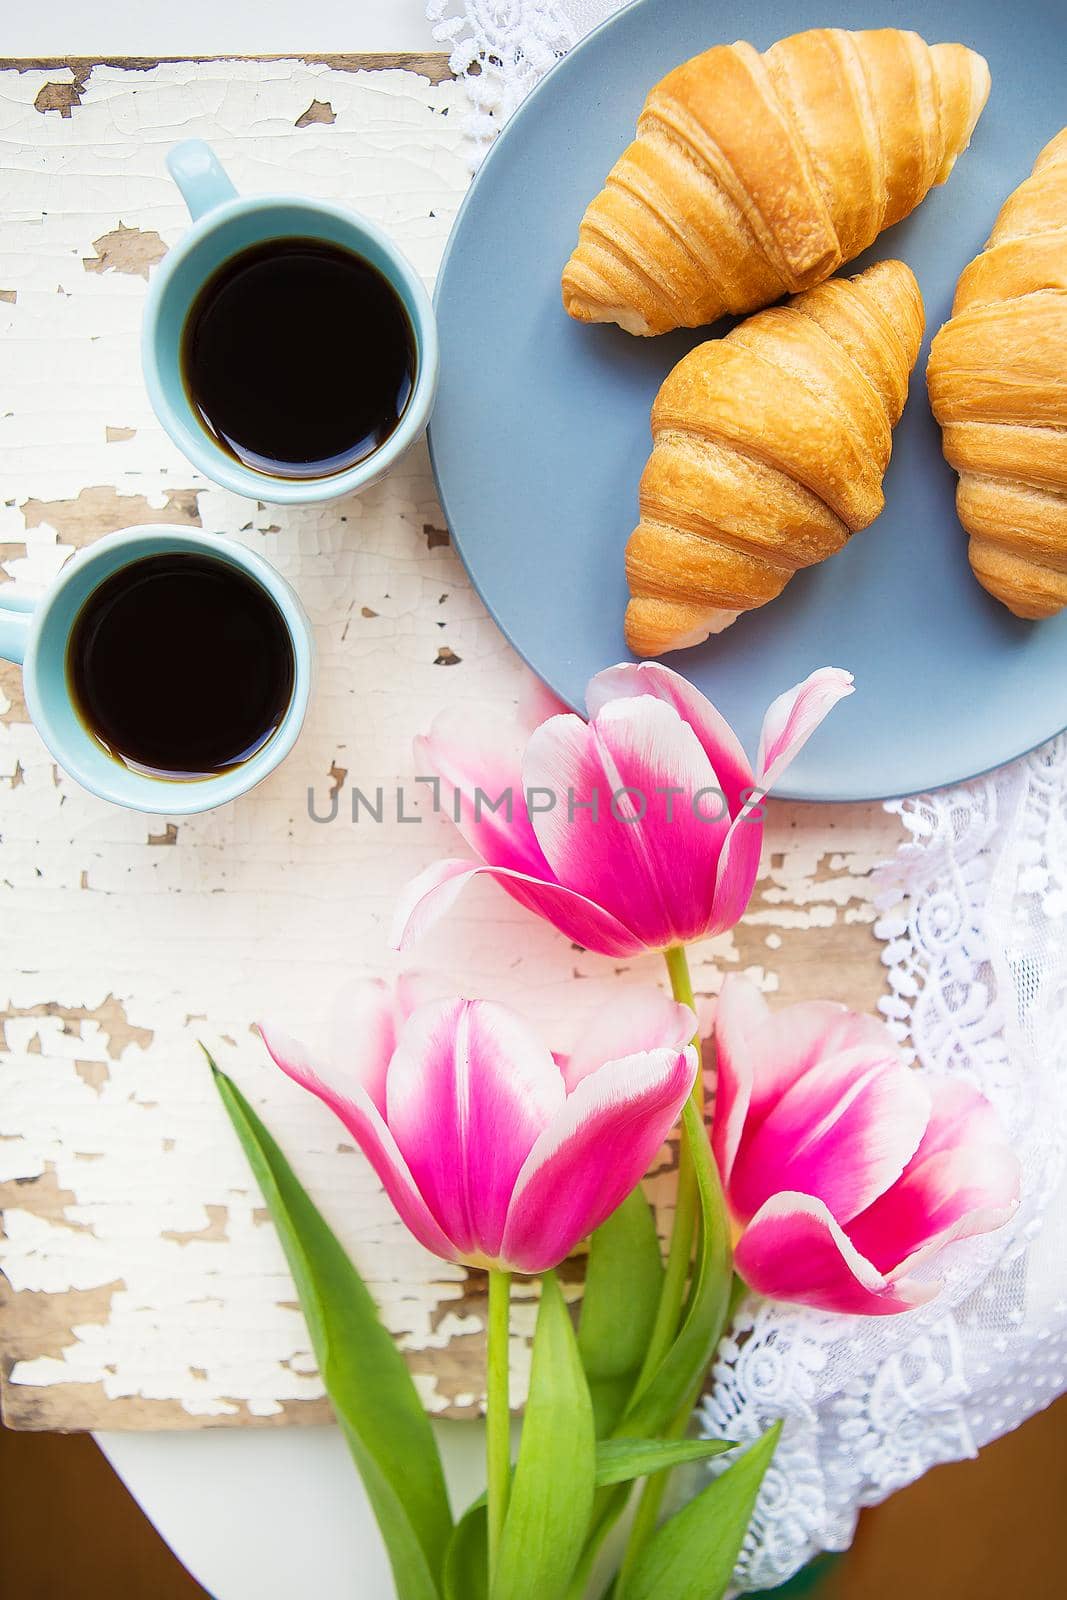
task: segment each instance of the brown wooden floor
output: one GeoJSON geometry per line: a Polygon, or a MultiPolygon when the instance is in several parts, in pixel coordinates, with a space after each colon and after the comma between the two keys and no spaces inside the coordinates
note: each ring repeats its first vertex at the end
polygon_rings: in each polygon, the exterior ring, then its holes
{"type": "MultiPolygon", "coordinates": [[[[976,1461],[938,1469],[862,1519],[856,1544],[818,1593],[818,1600],[1059,1600],[1067,1591],[1067,1398],[988,1450],[976,1461]]],[[[88,1437],[12,1433],[0,1428],[0,1593],[8,1600],[99,1600],[119,1594],[138,1600],[188,1600],[203,1593],[170,1554],[88,1437]]]]}

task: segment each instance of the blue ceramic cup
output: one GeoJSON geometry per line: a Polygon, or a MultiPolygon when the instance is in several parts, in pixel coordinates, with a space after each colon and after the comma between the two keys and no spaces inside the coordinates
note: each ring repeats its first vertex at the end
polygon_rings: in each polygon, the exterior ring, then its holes
{"type": "MultiPolygon", "coordinates": [[[[187,528],[160,525],[132,527],[103,537],[70,560],[42,598],[33,601],[0,589],[0,657],[22,664],[26,705],[37,731],[61,767],[87,789],[105,800],[142,812],[183,815],[210,810],[251,789],[279,764],[295,743],[308,705],[313,666],[313,642],[310,626],[292,589],[264,559],[234,543],[187,528]],[[291,701],[276,731],[249,760],[217,776],[184,780],[154,777],[132,770],[110,754],[78,717],[67,682],[67,646],[75,620],[95,588],[124,567],[151,555],[193,552],[234,566],[250,577],[273,602],[285,623],[293,650],[294,680],[291,701]]],[[[203,642],[191,635],[189,650],[200,648],[203,642]]]]}
{"type": "Polygon", "coordinates": [[[343,206],[293,195],[239,196],[211,148],[196,138],[173,147],[166,162],[188,206],[194,224],[153,273],[145,307],[142,341],[142,362],[149,397],[160,422],[183,454],[210,479],[239,494],[276,504],[314,503],[357,492],[379,479],[426,429],[436,395],[439,356],[435,317],[429,296],[407,258],[375,224],[343,206]],[[391,435],[368,458],[334,475],[308,479],[279,478],[247,467],[227,453],[211,435],[188,398],[179,366],[182,328],[199,291],[220,266],[245,249],[273,239],[296,237],[325,241],[354,251],[384,275],[406,310],[415,340],[415,381],[403,415],[391,435]]]}

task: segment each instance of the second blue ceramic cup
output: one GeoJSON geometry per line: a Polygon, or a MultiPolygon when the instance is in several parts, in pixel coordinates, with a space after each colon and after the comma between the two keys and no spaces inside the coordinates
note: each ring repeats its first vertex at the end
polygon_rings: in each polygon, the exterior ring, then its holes
{"type": "Polygon", "coordinates": [[[193,225],[153,273],[144,314],[142,357],[148,394],[158,418],[180,451],[210,479],[239,494],[277,504],[310,503],[354,493],[377,481],[426,429],[436,392],[439,360],[435,319],[430,299],[417,274],[398,247],[373,222],[339,205],[294,195],[239,196],[209,145],[200,140],[188,140],[171,149],[166,162],[188,206],[193,225]],[[279,478],[247,467],[226,452],[210,435],[187,396],[180,366],[181,335],[188,314],[201,288],[217,269],[239,252],[272,239],[296,237],[325,241],[354,251],[383,275],[403,303],[414,334],[416,362],[414,386],[398,426],[373,454],[342,472],[316,479],[279,478]]]}
{"type": "MultiPolygon", "coordinates": [[[[14,593],[8,585],[0,593],[0,658],[22,664],[25,699],[30,718],[57,762],[89,791],[106,800],[141,812],[183,815],[210,810],[245,793],[274,770],[295,744],[309,700],[314,656],[311,628],[294,592],[270,564],[259,555],[231,541],[179,526],[153,525],[130,528],[109,534],[82,550],[64,566],[44,596],[36,600],[14,593]],[[293,651],[294,681],[290,702],[274,734],[248,759],[219,775],[197,779],[164,779],[135,770],[113,757],[78,716],[68,679],[68,642],[83,605],[100,585],[128,566],[148,557],[177,554],[205,555],[241,570],[273,602],[284,624],[293,651]]],[[[194,631],[189,640],[190,652],[204,647],[194,631]]]]}

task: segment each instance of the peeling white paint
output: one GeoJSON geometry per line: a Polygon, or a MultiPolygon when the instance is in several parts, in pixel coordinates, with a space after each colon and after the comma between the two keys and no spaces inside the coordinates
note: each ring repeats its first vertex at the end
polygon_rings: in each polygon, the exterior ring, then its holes
{"type": "MultiPolygon", "coordinates": [[[[521,668],[476,599],[452,550],[425,533],[444,526],[423,448],[363,497],[326,508],[262,508],[205,483],[174,449],[152,416],[139,376],[138,333],[146,280],[135,272],[85,270],[94,242],[123,224],[177,240],[185,210],[162,166],[167,146],[193,133],[210,139],[240,190],[296,189],[351,202],[391,229],[429,282],[466,183],[455,88],[399,72],[350,74],[319,65],[225,61],[130,72],[96,67],[69,118],[33,109],[38,90],[63,72],[0,73],[0,146],[8,220],[0,244],[0,286],[18,293],[0,304],[5,373],[0,430],[0,562],[28,590],[44,588],[75,545],[118,525],[124,502],[162,510],[175,490],[193,490],[202,525],[263,552],[296,586],[314,623],[320,655],[314,707],[294,755],[262,788],[219,813],[176,821],[172,844],[164,823],[107,807],[59,774],[31,727],[11,715],[14,676],[0,702],[0,872],[3,918],[0,1182],[9,1184],[0,1262],[11,1286],[6,1338],[37,1328],[38,1294],[63,1298],[35,1354],[15,1363],[8,1396],[16,1420],[28,1425],[20,1397],[46,1397],[48,1425],[155,1426],[316,1416],[322,1392],[283,1257],[196,1045],[202,1039],[252,1098],[354,1257],[412,1362],[428,1408],[461,1411],[479,1404],[480,1306],[459,1269],[433,1261],[406,1235],[338,1123],[269,1066],[250,1024],[268,1008],[305,1036],[321,1028],[331,995],[353,973],[397,970],[385,944],[395,894],[415,871],[456,843],[446,823],[313,823],[306,793],[326,806],[331,781],[389,792],[414,777],[409,741],[444,704],[512,705],[521,668]],[[118,491],[107,523],[77,500],[87,487],[118,491]],[[336,122],[294,126],[313,99],[330,104],[336,122]],[[460,659],[445,672],[435,662],[443,646],[460,659]],[[28,528],[33,500],[53,508],[28,528]]],[[[874,808],[781,807],[771,814],[764,877],[747,927],[710,944],[695,965],[698,989],[714,992],[723,968],[748,967],[770,990],[855,994],[858,971],[877,985],[866,872],[897,840],[897,824],[874,808]],[[804,934],[855,926],[847,942],[804,944],[804,934]]],[[[575,951],[490,885],[477,883],[419,956],[463,989],[529,1005],[563,1047],[616,980],[607,961],[575,951]]],[[[517,1306],[513,1394],[520,1400],[535,1306],[527,1297],[517,1306]]],[[[627,962],[627,977],[661,981],[657,960],[627,962]]]]}

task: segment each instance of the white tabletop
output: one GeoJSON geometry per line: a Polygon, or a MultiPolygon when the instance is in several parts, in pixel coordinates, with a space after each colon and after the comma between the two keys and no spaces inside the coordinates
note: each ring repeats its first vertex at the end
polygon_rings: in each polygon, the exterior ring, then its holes
{"type": "Polygon", "coordinates": [[[424,51],[442,47],[436,44],[426,17],[426,0],[299,0],[180,0],[100,0],[93,6],[81,0],[52,0],[48,6],[5,8],[2,49],[8,58],[30,58],[115,55],[153,57],[203,55],[401,51],[424,51]]]}
{"type": "MultiPolygon", "coordinates": [[[[320,1600],[384,1600],[393,1593],[388,1567],[369,1508],[339,1432],[329,1427],[98,1435],[98,1444],[173,1551],[215,1600],[291,1600],[312,1593],[320,1600]]],[[[107,0],[91,9],[78,0],[52,0],[50,7],[22,8],[5,19],[3,49],[9,57],[100,55],[146,56],[339,52],[435,49],[422,0],[303,0],[299,6],[272,0],[182,0],[107,0]]],[[[482,1488],[482,1429],[474,1423],[436,1423],[456,1504],[464,1505],[482,1488]]]]}
{"type": "MultiPolygon", "coordinates": [[[[114,1433],[97,1435],[97,1441],[131,1493],[184,1565],[216,1600],[388,1600],[394,1593],[387,1560],[367,1501],[339,1430],[330,1426],[269,1429],[204,1430],[170,1434],[114,1433]]],[[[463,1509],[484,1487],[482,1425],[468,1422],[435,1422],[455,1510],[463,1509]]]]}

